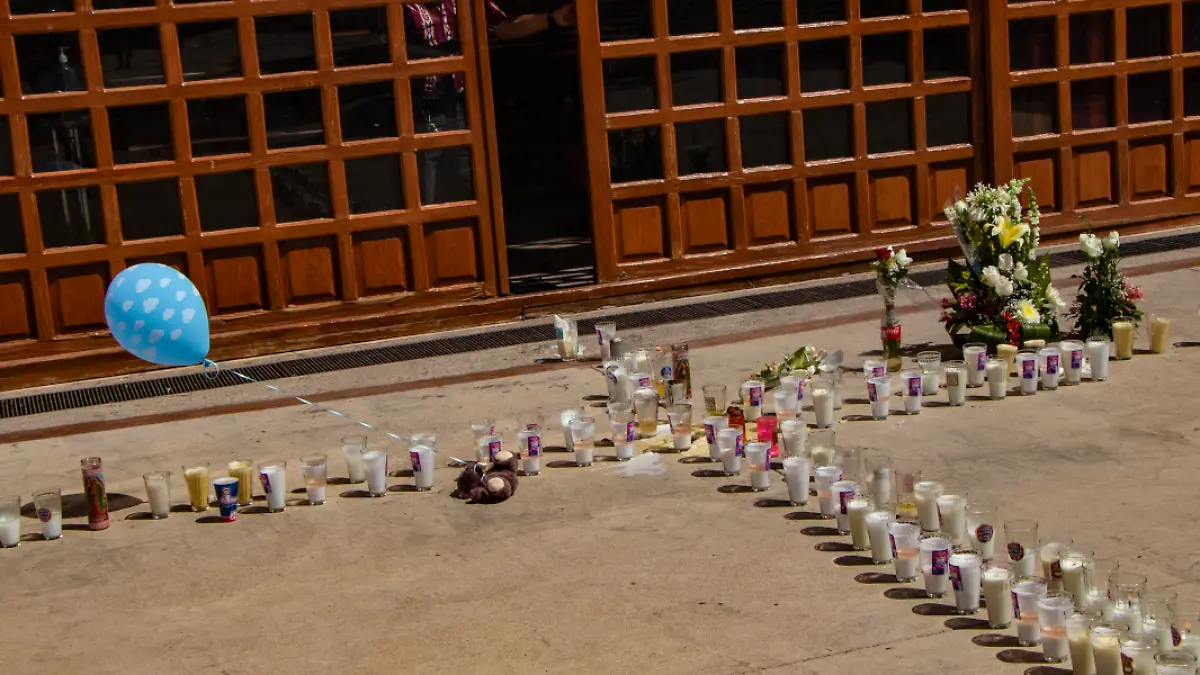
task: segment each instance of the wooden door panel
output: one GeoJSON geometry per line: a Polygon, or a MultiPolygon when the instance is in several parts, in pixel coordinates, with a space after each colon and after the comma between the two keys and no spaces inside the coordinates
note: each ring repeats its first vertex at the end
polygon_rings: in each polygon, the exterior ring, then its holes
{"type": "Polygon", "coordinates": [[[729,229],[730,223],[729,217],[728,190],[710,192],[685,194],[680,197],[681,220],[686,254],[711,252],[727,249],[731,240],[729,229]]]}
{"type": "Polygon", "coordinates": [[[745,189],[746,216],[750,246],[759,246],[782,243],[795,240],[796,228],[792,222],[793,216],[792,184],[788,183],[749,187],[745,189]]]}
{"type": "Polygon", "coordinates": [[[258,245],[237,248],[206,251],[204,256],[206,273],[208,281],[208,309],[211,316],[264,309],[266,297],[262,250],[258,245]]]}
{"type": "Polygon", "coordinates": [[[96,263],[74,267],[50,269],[47,273],[56,331],[62,334],[77,333],[105,329],[104,299],[109,279],[107,264],[96,263]]]}
{"type": "Polygon", "coordinates": [[[331,236],[323,238],[285,241],[279,243],[281,270],[287,306],[334,301],[339,297],[336,242],[331,236]]]}
{"type": "Polygon", "coordinates": [[[411,264],[408,257],[407,229],[397,228],[396,229],[358,233],[354,236],[358,290],[359,295],[367,296],[408,291],[412,287],[410,274],[411,264]]]}
{"type": "Polygon", "coordinates": [[[428,257],[427,266],[430,278],[430,286],[434,288],[479,282],[480,278],[477,243],[476,222],[468,220],[443,223],[426,227],[425,251],[428,257]]]}
{"type": "Polygon", "coordinates": [[[1168,138],[1152,139],[1131,143],[1129,150],[1129,197],[1131,201],[1141,201],[1159,199],[1170,197],[1174,191],[1171,182],[1171,151],[1172,139],[1168,138]]]}
{"type": "Polygon", "coordinates": [[[33,307],[29,275],[23,272],[0,273],[0,342],[4,342],[35,337],[35,326],[33,318],[33,307]]]}
{"type": "Polygon", "coordinates": [[[665,257],[667,249],[665,243],[668,238],[666,227],[665,199],[655,198],[614,204],[613,209],[616,215],[616,223],[617,260],[623,263],[665,257]]]}

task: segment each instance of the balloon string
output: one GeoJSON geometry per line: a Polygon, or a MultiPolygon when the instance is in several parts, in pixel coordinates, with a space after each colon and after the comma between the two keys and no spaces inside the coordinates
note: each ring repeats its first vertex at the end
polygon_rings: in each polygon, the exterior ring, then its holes
{"type": "MultiPolygon", "coordinates": [[[[276,393],[293,399],[316,410],[329,413],[364,428],[387,436],[394,440],[408,443],[408,439],[370,423],[354,419],[342,412],[322,406],[310,400],[287,391],[275,385],[257,380],[243,373],[229,368],[228,372],[247,382],[259,384],[276,393]]],[[[220,364],[206,359],[203,364],[204,374],[210,378],[215,378],[221,369],[220,364]]],[[[464,460],[451,456],[446,455],[452,461],[459,464],[467,464],[464,460]]],[[[438,454],[443,454],[435,448],[429,448],[438,454]]]]}

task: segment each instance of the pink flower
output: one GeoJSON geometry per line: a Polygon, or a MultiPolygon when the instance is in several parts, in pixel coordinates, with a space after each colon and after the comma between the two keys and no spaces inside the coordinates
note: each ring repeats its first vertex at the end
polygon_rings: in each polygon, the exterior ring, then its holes
{"type": "Polygon", "coordinates": [[[943,323],[947,323],[952,320],[952,316],[949,311],[944,311],[941,316],[939,320],[943,323]]]}
{"type": "Polygon", "coordinates": [[[1122,289],[1125,296],[1128,301],[1141,300],[1144,296],[1142,289],[1129,283],[1126,279],[1122,283],[1122,289]]]}
{"type": "Polygon", "coordinates": [[[959,298],[959,302],[962,307],[969,310],[974,309],[977,303],[977,296],[972,292],[968,292],[959,298]]]}
{"type": "Polygon", "coordinates": [[[951,301],[947,298],[943,298],[942,301],[942,305],[943,309],[947,309],[951,307],[952,305],[951,301]]]}

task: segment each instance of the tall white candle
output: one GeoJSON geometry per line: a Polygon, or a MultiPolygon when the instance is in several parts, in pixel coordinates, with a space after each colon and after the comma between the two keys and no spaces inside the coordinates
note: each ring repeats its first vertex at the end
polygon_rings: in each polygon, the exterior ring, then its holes
{"type": "Polygon", "coordinates": [[[790,503],[796,506],[807,505],[809,497],[809,460],[805,457],[788,457],[783,460],[785,480],[787,484],[790,503]]]}
{"type": "Polygon", "coordinates": [[[159,480],[153,479],[146,482],[146,488],[152,516],[155,518],[165,518],[169,516],[170,512],[170,499],[169,484],[164,480],[159,480]]]}
{"type": "Polygon", "coordinates": [[[940,598],[945,594],[948,584],[949,551],[950,545],[949,539],[938,536],[927,536],[921,540],[920,550],[922,569],[925,580],[926,595],[933,598],[940,598]]]}
{"type": "Polygon", "coordinates": [[[990,398],[994,400],[1004,399],[1006,395],[1008,383],[1008,373],[1007,362],[1002,359],[990,359],[987,364],[986,369],[986,376],[990,398]]]}
{"type": "Polygon", "coordinates": [[[843,480],[833,483],[832,488],[837,526],[840,533],[845,534],[851,533],[849,503],[854,496],[858,487],[856,482],[843,480]]]}
{"type": "Polygon", "coordinates": [[[892,514],[885,511],[874,511],[866,515],[866,521],[872,556],[872,561],[876,564],[883,564],[892,560],[892,550],[889,529],[892,522],[892,514]]]}
{"type": "Polygon", "coordinates": [[[948,399],[951,406],[962,406],[965,402],[966,378],[966,368],[961,365],[955,365],[947,364],[945,368],[946,384],[948,399]]]}
{"type": "Polygon", "coordinates": [[[1011,590],[1011,573],[1009,569],[999,566],[992,566],[984,569],[982,582],[984,598],[987,606],[988,626],[995,629],[1007,628],[1011,623],[1013,618],[1011,590]]]}
{"type": "Polygon", "coordinates": [[[959,495],[945,494],[937,498],[936,505],[940,513],[941,530],[952,536],[953,545],[962,546],[966,541],[966,498],[959,495]]]}
{"type": "Polygon", "coordinates": [[[1068,556],[1061,559],[1060,564],[1062,575],[1062,582],[1064,590],[1070,593],[1075,600],[1074,604],[1077,609],[1085,609],[1087,601],[1087,582],[1085,572],[1086,558],[1072,556],[1068,553],[1068,556]]]}
{"type": "Polygon", "coordinates": [[[20,523],[18,518],[0,517],[0,547],[13,547],[18,545],[20,540],[20,523]]]}
{"type": "Polygon", "coordinates": [[[943,486],[939,483],[932,481],[920,481],[914,487],[914,494],[917,506],[918,516],[922,529],[927,532],[934,532],[939,531],[941,525],[938,513],[937,499],[942,496],[943,486]]]}
{"type": "Polygon", "coordinates": [[[1098,627],[1093,629],[1092,638],[1093,653],[1097,675],[1123,675],[1120,654],[1119,631],[1109,629],[1105,630],[1098,627]]]}
{"type": "Polygon", "coordinates": [[[867,523],[867,516],[872,508],[872,503],[866,496],[857,495],[848,502],[848,511],[853,547],[857,550],[869,550],[870,544],[867,523]]]}
{"type": "Polygon", "coordinates": [[[813,407],[815,418],[815,423],[818,428],[827,428],[832,426],[834,422],[835,389],[832,387],[816,387],[812,389],[813,407]]]}

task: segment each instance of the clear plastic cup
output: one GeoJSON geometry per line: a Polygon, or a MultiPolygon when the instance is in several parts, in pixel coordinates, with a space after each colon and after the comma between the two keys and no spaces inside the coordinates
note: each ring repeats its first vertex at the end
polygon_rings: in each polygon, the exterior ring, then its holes
{"type": "Polygon", "coordinates": [[[896,577],[900,583],[908,583],[917,580],[920,559],[920,545],[921,531],[919,526],[911,523],[905,523],[893,522],[889,527],[889,532],[896,577]]]}
{"type": "Polygon", "coordinates": [[[951,548],[950,538],[944,533],[938,532],[928,532],[921,535],[920,552],[921,565],[924,578],[926,595],[931,598],[941,598],[949,590],[949,559],[951,548]]]}
{"type": "Polygon", "coordinates": [[[717,442],[720,449],[724,472],[726,476],[734,476],[740,474],[741,457],[744,453],[742,433],[740,429],[732,428],[726,428],[717,433],[717,442]]]}
{"type": "Polygon", "coordinates": [[[1157,639],[1147,636],[1131,636],[1120,641],[1122,665],[1125,672],[1135,675],[1155,675],[1155,655],[1159,650],[1159,643],[1157,639]]]}
{"type": "Polygon", "coordinates": [[[1026,647],[1039,644],[1041,640],[1041,635],[1037,602],[1048,593],[1046,581],[1043,577],[1018,576],[1013,580],[1014,618],[1017,624],[1017,635],[1019,644],[1026,647]]]}
{"type": "Polygon", "coordinates": [[[1109,589],[1109,578],[1120,569],[1119,563],[1111,559],[1097,558],[1089,561],[1087,569],[1087,579],[1089,587],[1086,608],[1098,612],[1102,621],[1113,621],[1113,605],[1109,589]]]}
{"type": "Polygon", "coordinates": [[[973,614],[979,611],[981,592],[981,576],[982,558],[978,551],[965,548],[955,548],[949,557],[950,579],[955,592],[956,608],[959,614],[973,614]]]}
{"type": "Polygon", "coordinates": [[[1049,592],[1037,601],[1038,618],[1044,659],[1051,663],[1060,663],[1066,661],[1069,655],[1069,645],[1066,625],[1067,615],[1074,612],[1074,602],[1072,596],[1065,592],[1049,592]]]}
{"type": "Polygon", "coordinates": [[[1188,651],[1200,658],[1200,635],[1195,632],[1200,629],[1200,601],[1185,599],[1177,599],[1169,604],[1171,620],[1173,642],[1175,648],[1188,651]]]}
{"type": "Polygon", "coordinates": [[[301,458],[302,475],[304,479],[307,500],[310,505],[320,505],[325,503],[328,478],[328,461],[326,456],[318,454],[301,458]]]}
{"type": "Polygon", "coordinates": [[[569,430],[573,443],[574,460],[577,466],[584,467],[591,466],[594,462],[595,420],[589,416],[571,421],[569,430]]]}
{"type": "Polygon", "coordinates": [[[833,483],[841,479],[842,471],[840,466],[818,466],[814,471],[814,477],[821,515],[826,518],[835,518],[839,509],[834,500],[832,489],[833,483]]]}
{"type": "Polygon", "coordinates": [[[941,521],[936,500],[943,495],[944,488],[941,483],[933,481],[920,481],[914,485],[914,496],[920,524],[924,532],[941,532],[941,521]]]}
{"type": "Polygon", "coordinates": [[[692,440],[692,405],[685,403],[680,403],[672,406],[668,412],[668,418],[673,438],[673,446],[676,451],[683,452],[690,448],[692,440]]]}
{"type": "Polygon", "coordinates": [[[787,418],[795,418],[798,412],[799,401],[795,389],[788,389],[781,387],[771,392],[773,407],[776,415],[782,419],[787,418]]]}
{"type": "Polygon", "coordinates": [[[987,611],[987,619],[989,627],[995,629],[1003,629],[1011,625],[1013,618],[1012,585],[1013,577],[1011,565],[1004,562],[990,562],[984,564],[982,572],[982,582],[983,596],[987,611]]]}
{"type": "Polygon", "coordinates": [[[1169,605],[1177,600],[1178,596],[1173,590],[1146,590],[1141,596],[1142,634],[1159,640],[1159,651],[1173,649],[1173,640],[1169,605]]]}
{"type": "Polygon", "coordinates": [[[603,322],[594,324],[602,361],[610,360],[612,356],[611,348],[613,339],[617,334],[617,325],[613,322],[603,322]]]}
{"type": "Polygon", "coordinates": [[[1060,554],[1060,564],[1063,590],[1071,594],[1076,609],[1087,609],[1089,587],[1087,580],[1087,570],[1094,553],[1083,549],[1074,547],[1060,554]]]}
{"type": "Polygon", "coordinates": [[[962,347],[963,361],[966,366],[967,386],[971,388],[983,387],[986,375],[987,345],[982,343],[968,343],[962,347]]]}
{"type": "Polygon", "coordinates": [[[751,488],[755,491],[764,491],[770,488],[770,459],[769,455],[771,447],[769,443],[754,442],[746,444],[744,449],[750,475],[751,488]]]}
{"type": "Polygon", "coordinates": [[[559,419],[563,434],[564,442],[564,446],[567,451],[574,451],[574,443],[571,429],[571,425],[574,421],[584,418],[583,409],[577,408],[561,410],[559,414],[559,419]]]}
{"type": "Polygon", "coordinates": [[[151,519],[164,519],[169,517],[171,507],[170,472],[161,471],[148,473],[143,476],[145,487],[150,508],[151,519]]]}
{"type": "Polygon", "coordinates": [[[1039,557],[1042,563],[1042,575],[1046,580],[1049,591],[1063,591],[1061,561],[1062,556],[1073,547],[1073,540],[1069,538],[1061,538],[1055,539],[1043,538],[1039,551],[1039,557]]]}
{"type": "Polygon", "coordinates": [[[652,389],[647,387],[641,387],[634,392],[634,402],[638,436],[642,438],[649,438],[654,436],[657,431],[658,397],[656,392],[652,389]]]}
{"type": "Polygon", "coordinates": [[[948,401],[951,406],[962,406],[965,402],[965,395],[968,378],[968,370],[966,362],[959,360],[951,360],[944,363],[944,368],[948,401]]]}
{"type": "Polygon", "coordinates": [[[783,460],[784,474],[788,489],[790,503],[794,506],[802,506],[808,504],[809,490],[810,464],[807,457],[788,457],[783,460]]]}
{"type": "Polygon", "coordinates": [[[37,516],[42,525],[43,540],[55,540],[62,537],[62,502],[61,489],[54,488],[35,491],[32,495],[37,516]]]}
{"type": "Polygon", "coordinates": [[[1129,626],[1129,634],[1134,637],[1141,634],[1143,623],[1141,608],[1141,595],[1146,591],[1147,577],[1129,572],[1119,571],[1112,574],[1109,581],[1109,590],[1113,604],[1113,622],[1123,623],[1129,626]]]}
{"type": "Polygon", "coordinates": [[[807,429],[802,420],[785,420],[780,423],[780,433],[785,457],[809,457],[806,448],[807,429]]]}
{"type": "Polygon", "coordinates": [[[837,527],[840,534],[851,534],[849,504],[858,490],[858,483],[850,480],[840,480],[831,484],[831,491],[834,504],[837,527]]]}
{"type": "Polygon", "coordinates": [[[893,467],[894,483],[897,518],[899,522],[920,523],[916,502],[915,491],[915,485],[922,481],[922,471],[914,461],[904,460],[897,460],[893,467]]]}
{"type": "Polygon", "coordinates": [[[880,509],[896,513],[896,497],[895,474],[892,463],[892,459],[888,456],[878,452],[873,452],[865,455],[865,472],[861,478],[862,487],[872,498],[875,503],[880,509]]]}
{"type": "Polygon", "coordinates": [[[1017,576],[1030,577],[1037,575],[1037,560],[1038,522],[1030,520],[1012,520],[1004,523],[1006,550],[1009,561],[1013,564],[1014,572],[1017,576]]]}
{"type": "Polygon", "coordinates": [[[830,466],[837,464],[836,433],[831,429],[819,429],[811,431],[808,435],[807,443],[813,467],[830,466]]]}

